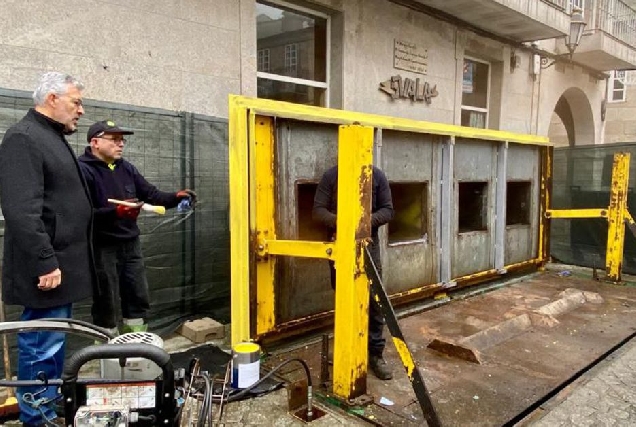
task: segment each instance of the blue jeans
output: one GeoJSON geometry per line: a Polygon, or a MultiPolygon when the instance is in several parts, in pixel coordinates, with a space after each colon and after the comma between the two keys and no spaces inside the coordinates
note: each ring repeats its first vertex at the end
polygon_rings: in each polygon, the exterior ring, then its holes
{"type": "MultiPolygon", "coordinates": [[[[39,372],[43,372],[48,379],[60,379],[63,369],[65,352],[65,332],[56,332],[44,331],[40,332],[27,332],[18,334],[18,380],[29,380],[36,379],[39,372]]],[[[38,409],[22,401],[25,393],[37,393],[45,388],[40,386],[31,387],[17,387],[17,394],[20,410],[20,421],[26,424],[40,424],[44,422],[43,415],[49,419],[57,418],[54,408],[53,402],[38,409]]],[[[46,318],[70,318],[72,313],[72,304],[43,309],[25,308],[19,320],[25,321],[46,318]]],[[[42,393],[34,396],[34,400],[42,399],[53,400],[59,396],[58,386],[50,386],[42,393]]]]}

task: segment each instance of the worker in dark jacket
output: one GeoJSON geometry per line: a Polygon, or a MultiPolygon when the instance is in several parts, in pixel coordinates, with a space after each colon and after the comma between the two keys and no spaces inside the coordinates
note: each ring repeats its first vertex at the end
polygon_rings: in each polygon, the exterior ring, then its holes
{"type": "Polygon", "coordinates": [[[136,221],[143,202],[168,208],[176,207],[182,199],[189,199],[192,204],[196,198],[196,194],[190,190],[183,190],[175,193],[161,192],[143,177],[135,166],[122,158],[126,139],[123,137],[134,133],[119,127],[111,120],[95,122],[88,130],[87,137],[89,144],[84,153],[79,159],[80,165],[87,182],[95,209],[94,230],[94,248],[97,270],[99,291],[95,293],[92,310],[94,324],[109,329],[113,332],[117,332],[117,290],[119,291],[123,323],[122,332],[147,331],[146,317],[150,306],[147,280],[139,236],[140,232],[136,221]],[[112,199],[134,201],[133,206],[116,205],[107,200],[112,199]]]}
{"type": "MultiPolygon", "coordinates": [[[[373,261],[381,277],[382,272],[378,231],[379,227],[389,222],[393,217],[394,213],[390,188],[385,174],[378,168],[374,166],[372,170],[372,197],[371,234],[372,240],[368,247],[373,261]]],[[[312,215],[314,220],[319,222],[326,227],[328,240],[334,240],[336,232],[338,170],[336,166],[331,168],[324,173],[318,186],[315,195],[312,215]]],[[[373,373],[380,379],[387,380],[392,378],[392,373],[383,357],[385,342],[383,335],[384,318],[377,302],[371,297],[369,305],[369,326],[368,337],[369,365],[373,373]]],[[[331,284],[335,290],[335,271],[334,264],[330,260],[331,284]]]]}
{"type": "MultiPolygon", "coordinates": [[[[82,84],[69,75],[55,72],[42,74],[39,84],[33,95],[35,105],[22,120],[7,130],[0,147],[0,201],[5,222],[2,294],[5,303],[25,306],[20,320],[32,320],[44,318],[71,318],[73,303],[91,296],[93,288],[93,273],[90,246],[92,208],[88,192],[76,158],[64,136],[76,131],[79,118],[84,112],[82,104],[82,84]]],[[[60,378],[64,362],[65,333],[39,331],[18,334],[18,380],[36,379],[39,372],[43,372],[48,380],[60,378]]],[[[39,410],[23,402],[24,394],[39,391],[43,387],[20,387],[17,394],[21,412],[20,418],[25,426],[45,425],[45,417],[51,420],[56,418],[53,403],[43,405],[39,410]]],[[[57,395],[56,387],[50,387],[42,394],[36,395],[37,399],[54,399],[57,395]]]]}

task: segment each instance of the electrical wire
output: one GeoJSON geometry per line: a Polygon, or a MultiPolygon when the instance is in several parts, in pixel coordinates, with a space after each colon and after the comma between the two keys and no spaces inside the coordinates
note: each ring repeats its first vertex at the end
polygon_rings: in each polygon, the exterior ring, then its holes
{"type": "Polygon", "coordinates": [[[308,385],[308,389],[311,390],[312,386],[312,381],[310,372],[309,368],[307,364],[304,360],[297,358],[293,358],[282,362],[271,370],[271,371],[264,376],[253,384],[237,393],[229,396],[226,398],[215,399],[214,402],[218,403],[223,400],[228,403],[239,400],[249,393],[252,390],[268,379],[276,373],[279,369],[288,364],[292,362],[297,362],[301,364],[305,372],[306,377],[308,385]]]}
{"type": "MultiPolygon", "coordinates": [[[[193,208],[185,212],[175,214],[175,216],[168,218],[164,220],[158,224],[147,233],[150,234],[157,230],[165,225],[172,223],[172,227],[178,225],[186,220],[195,212],[193,208]]],[[[197,205],[199,203],[197,200],[197,205]]]]}
{"type": "Polygon", "coordinates": [[[204,372],[200,375],[204,382],[204,387],[205,385],[202,402],[199,412],[197,427],[204,427],[209,418],[209,414],[211,409],[211,395],[212,395],[210,379],[208,373],[204,372]]]}
{"type": "MultiPolygon", "coordinates": [[[[311,420],[312,414],[312,381],[310,371],[307,364],[304,360],[297,358],[293,358],[282,362],[271,370],[264,376],[251,385],[234,394],[226,394],[226,386],[229,381],[230,363],[227,364],[226,373],[223,381],[223,386],[220,395],[214,395],[214,384],[217,377],[211,378],[207,372],[202,372],[198,374],[199,365],[198,360],[191,363],[192,373],[189,386],[185,393],[186,399],[197,396],[197,401],[201,396],[201,405],[198,411],[197,427],[213,426],[214,420],[212,408],[214,404],[219,404],[217,420],[220,422],[224,404],[240,400],[250,393],[254,389],[270,378],[288,363],[297,362],[301,364],[306,375],[308,387],[308,397],[307,414],[308,420],[311,420]],[[195,387],[194,377],[203,382],[202,386],[195,387]]],[[[179,414],[176,419],[178,419],[181,414],[179,414]]]]}

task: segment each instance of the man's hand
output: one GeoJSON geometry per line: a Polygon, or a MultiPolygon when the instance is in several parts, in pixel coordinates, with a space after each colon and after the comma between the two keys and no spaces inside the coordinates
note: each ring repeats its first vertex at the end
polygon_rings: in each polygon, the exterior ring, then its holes
{"type": "Polygon", "coordinates": [[[53,271],[47,274],[40,276],[39,277],[38,289],[45,291],[51,290],[57,288],[61,283],[61,270],[58,268],[53,271]]]}
{"type": "Polygon", "coordinates": [[[185,190],[181,190],[176,193],[176,197],[180,200],[186,198],[190,198],[192,204],[194,204],[197,200],[197,195],[193,190],[187,189],[183,189],[185,190]]]}
{"type": "Polygon", "coordinates": [[[117,205],[116,210],[116,215],[120,218],[136,220],[140,212],[142,205],[143,207],[143,202],[139,202],[135,199],[131,200],[125,200],[128,202],[134,203],[134,206],[117,205]]]}

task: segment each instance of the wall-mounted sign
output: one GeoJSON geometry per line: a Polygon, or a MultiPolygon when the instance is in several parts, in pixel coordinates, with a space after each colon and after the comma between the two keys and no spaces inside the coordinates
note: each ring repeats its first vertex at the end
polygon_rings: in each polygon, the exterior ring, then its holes
{"type": "Polygon", "coordinates": [[[396,39],[394,39],[394,68],[425,75],[427,74],[428,56],[428,50],[419,46],[419,48],[416,44],[396,39]]]}
{"type": "Polygon", "coordinates": [[[399,74],[379,84],[379,90],[380,90],[391,96],[392,99],[405,98],[409,98],[414,101],[423,101],[430,105],[432,98],[438,96],[436,85],[431,85],[427,82],[422,82],[419,77],[415,79],[405,78],[403,79],[399,74]]]}

